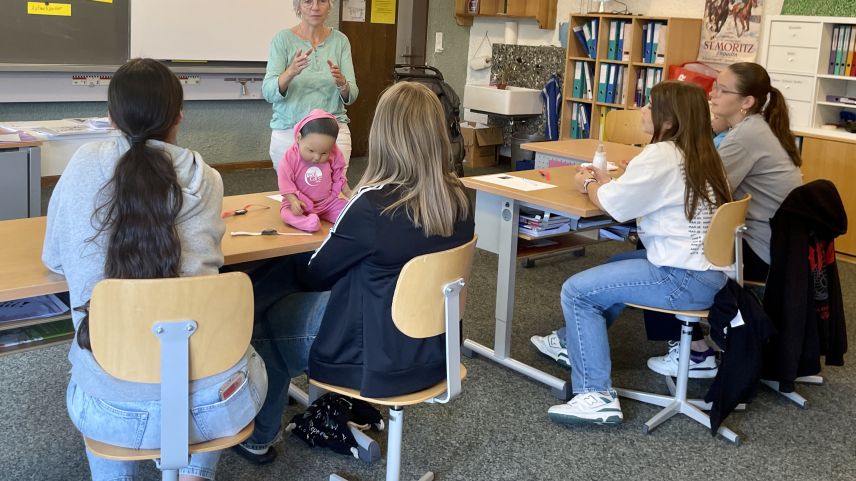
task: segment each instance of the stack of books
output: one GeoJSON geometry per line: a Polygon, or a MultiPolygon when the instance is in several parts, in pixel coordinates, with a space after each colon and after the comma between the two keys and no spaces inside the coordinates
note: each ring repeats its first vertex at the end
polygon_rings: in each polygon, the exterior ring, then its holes
{"type": "Polygon", "coordinates": [[[534,237],[539,237],[565,233],[571,231],[571,219],[568,217],[527,208],[521,208],[519,218],[519,232],[534,237]]]}

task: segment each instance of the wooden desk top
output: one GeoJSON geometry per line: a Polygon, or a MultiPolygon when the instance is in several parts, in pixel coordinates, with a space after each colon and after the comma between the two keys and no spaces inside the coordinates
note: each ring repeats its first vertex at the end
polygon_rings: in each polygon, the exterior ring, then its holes
{"type": "Polygon", "coordinates": [[[280,232],[299,233],[303,231],[285,225],[279,216],[280,203],[266,197],[279,192],[267,192],[224,197],[223,210],[235,210],[249,204],[269,205],[271,209],[261,210],[250,210],[247,214],[240,216],[232,216],[225,219],[226,229],[222,242],[222,248],[226,265],[271,258],[311,251],[319,247],[326,237],[331,227],[330,223],[322,221],[321,229],[310,236],[247,236],[231,237],[230,231],[247,231],[256,232],[273,227],[280,232]]]}
{"type": "MultiPolygon", "coordinates": [[[[223,203],[223,210],[235,210],[249,204],[270,205],[270,209],[249,211],[246,215],[226,218],[226,230],[222,244],[226,265],[281,256],[314,250],[323,242],[332,225],[323,221],[321,230],[310,236],[267,236],[231,237],[230,231],[258,231],[268,228],[274,228],[281,232],[300,232],[283,224],[279,216],[279,203],[266,197],[277,192],[268,192],[226,197],[223,203]]],[[[46,225],[46,216],[5,221],[0,221],[0,237],[3,241],[3,247],[0,251],[0,302],[45,294],[62,292],[68,289],[64,277],[45,268],[41,261],[41,257],[46,225]]]]}
{"type": "Polygon", "coordinates": [[[847,143],[856,144],[856,133],[851,133],[840,130],[829,130],[817,128],[798,128],[792,130],[793,135],[820,139],[847,143]]]}
{"type": "MultiPolygon", "coordinates": [[[[600,141],[596,139],[574,139],[572,140],[566,140],[547,142],[526,143],[521,145],[523,149],[555,156],[586,161],[591,161],[600,141]]],[[[622,144],[610,142],[603,142],[608,160],[617,164],[622,161],[631,159],[640,153],[642,149],[638,147],[622,144]]]]}
{"type": "Polygon", "coordinates": [[[27,141],[25,142],[0,142],[0,150],[6,149],[28,147],[37,147],[41,146],[42,142],[40,141],[27,141]]]}
{"type": "Polygon", "coordinates": [[[605,214],[588,199],[587,195],[580,192],[574,187],[573,180],[577,170],[576,166],[571,165],[541,170],[550,174],[550,181],[545,180],[541,175],[539,170],[532,170],[509,172],[508,175],[534,180],[555,185],[559,187],[529,191],[523,191],[479,180],[478,177],[466,177],[461,179],[465,186],[478,190],[532,204],[547,209],[583,217],[588,217],[605,214]]]}

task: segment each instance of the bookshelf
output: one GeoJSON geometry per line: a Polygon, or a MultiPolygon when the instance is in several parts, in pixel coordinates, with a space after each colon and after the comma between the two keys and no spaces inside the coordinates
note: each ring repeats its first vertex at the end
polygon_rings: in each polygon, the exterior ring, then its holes
{"type": "Polygon", "coordinates": [[[562,111],[560,139],[583,138],[600,138],[606,112],[611,109],[635,109],[644,105],[644,100],[636,97],[638,79],[641,75],[648,88],[661,79],[666,79],[669,65],[677,65],[696,60],[700,39],[701,19],[669,17],[636,16],[590,13],[570,16],[568,45],[563,90],[564,105],[562,111]],[[583,74],[588,67],[592,83],[592,93],[578,94],[574,88],[574,79],[579,67],[583,74]],[[656,24],[661,25],[662,33],[655,37],[658,44],[663,43],[659,48],[646,54],[644,34],[656,24]],[[595,39],[588,50],[577,38],[575,27],[589,30],[595,39]],[[620,52],[610,33],[618,33],[610,27],[620,24],[624,32],[620,52]],[[586,115],[588,128],[581,128],[579,120],[582,110],[586,115]],[[602,84],[614,86],[611,95],[608,86],[603,96],[597,90],[602,84]],[[589,50],[596,52],[593,59],[589,50]]]}
{"type": "Polygon", "coordinates": [[[557,0],[459,0],[455,0],[455,15],[458,25],[465,26],[471,26],[475,16],[504,17],[530,19],[536,19],[540,29],[555,29],[556,20],[557,0]],[[470,12],[468,7],[472,1],[475,1],[478,12],[474,14],[470,12]]]}

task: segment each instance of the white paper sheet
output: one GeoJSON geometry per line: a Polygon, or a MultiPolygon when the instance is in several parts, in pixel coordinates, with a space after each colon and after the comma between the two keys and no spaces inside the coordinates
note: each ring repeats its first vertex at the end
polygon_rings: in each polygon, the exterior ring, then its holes
{"type": "Polygon", "coordinates": [[[555,185],[550,184],[506,174],[491,174],[481,176],[473,177],[473,179],[499,185],[517,190],[526,191],[532,191],[558,187],[555,185]]]}
{"type": "Polygon", "coordinates": [[[366,22],[366,4],[365,0],[343,0],[341,5],[342,11],[342,21],[361,22],[366,22]]]}
{"type": "Polygon", "coordinates": [[[266,197],[269,198],[273,200],[278,202],[282,202],[283,200],[283,196],[280,194],[276,194],[274,195],[270,195],[266,197]]]}

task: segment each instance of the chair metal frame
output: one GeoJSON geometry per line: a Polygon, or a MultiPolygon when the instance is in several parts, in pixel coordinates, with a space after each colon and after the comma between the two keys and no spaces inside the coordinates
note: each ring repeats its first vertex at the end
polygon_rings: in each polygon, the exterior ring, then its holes
{"type": "MultiPolygon", "coordinates": [[[[648,434],[665,421],[678,414],[683,414],[710,429],[710,417],[701,410],[710,408],[710,404],[699,400],[688,399],[687,393],[693,324],[697,323],[708,316],[708,310],[694,311],[661,309],[643,305],[627,304],[629,306],[674,314],[681,322],[681,333],[679,346],[678,369],[675,383],[670,376],[665,376],[670,395],[663,395],[627,389],[615,388],[619,396],[663,407],[660,411],[643,425],[642,432],[648,434]]],[[[734,264],[736,281],[742,285],[743,281],[743,268],[742,241],[745,230],[745,214],[752,196],[748,195],[743,199],[722,205],[715,214],[705,240],[705,254],[712,264],[723,267],[734,264]],[[712,242],[714,236],[726,235],[716,221],[722,211],[741,208],[743,212],[738,215],[739,223],[733,224],[733,249],[730,256],[722,252],[711,253],[708,248],[708,242],[712,242]]],[[[740,445],[740,436],[725,426],[720,426],[716,433],[736,445],[740,445]]]]}
{"type": "MultiPolygon", "coordinates": [[[[409,337],[424,338],[445,333],[446,367],[446,379],[440,383],[419,392],[386,398],[371,398],[360,395],[358,390],[323,383],[310,379],[310,384],[316,388],[391,407],[389,411],[386,481],[398,481],[400,477],[404,415],[403,406],[423,403],[447,403],[459,395],[461,391],[461,381],[466,375],[466,369],[461,363],[461,342],[460,321],[464,312],[466,282],[469,278],[476,241],[475,236],[470,242],[452,249],[416,257],[405,265],[400,275],[393,300],[392,315],[397,328],[409,337]],[[424,309],[413,308],[412,297],[408,299],[402,287],[408,283],[420,282],[418,267],[411,271],[412,266],[425,265],[432,262],[443,269],[459,272],[450,278],[446,277],[439,286],[443,302],[442,311],[432,310],[430,304],[436,297],[422,294],[424,309]],[[445,260],[453,255],[464,255],[463,265],[456,265],[445,260]],[[411,320],[417,315],[416,310],[427,318],[426,322],[417,325],[411,320]],[[431,326],[441,321],[441,330],[431,326]],[[406,311],[397,309],[406,304],[406,311]]],[[[430,481],[434,479],[434,473],[428,471],[418,481],[430,481]]],[[[346,479],[332,473],[329,481],[344,481],[346,479]]],[[[444,276],[446,272],[434,273],[436,277],[444,276]]]]}

